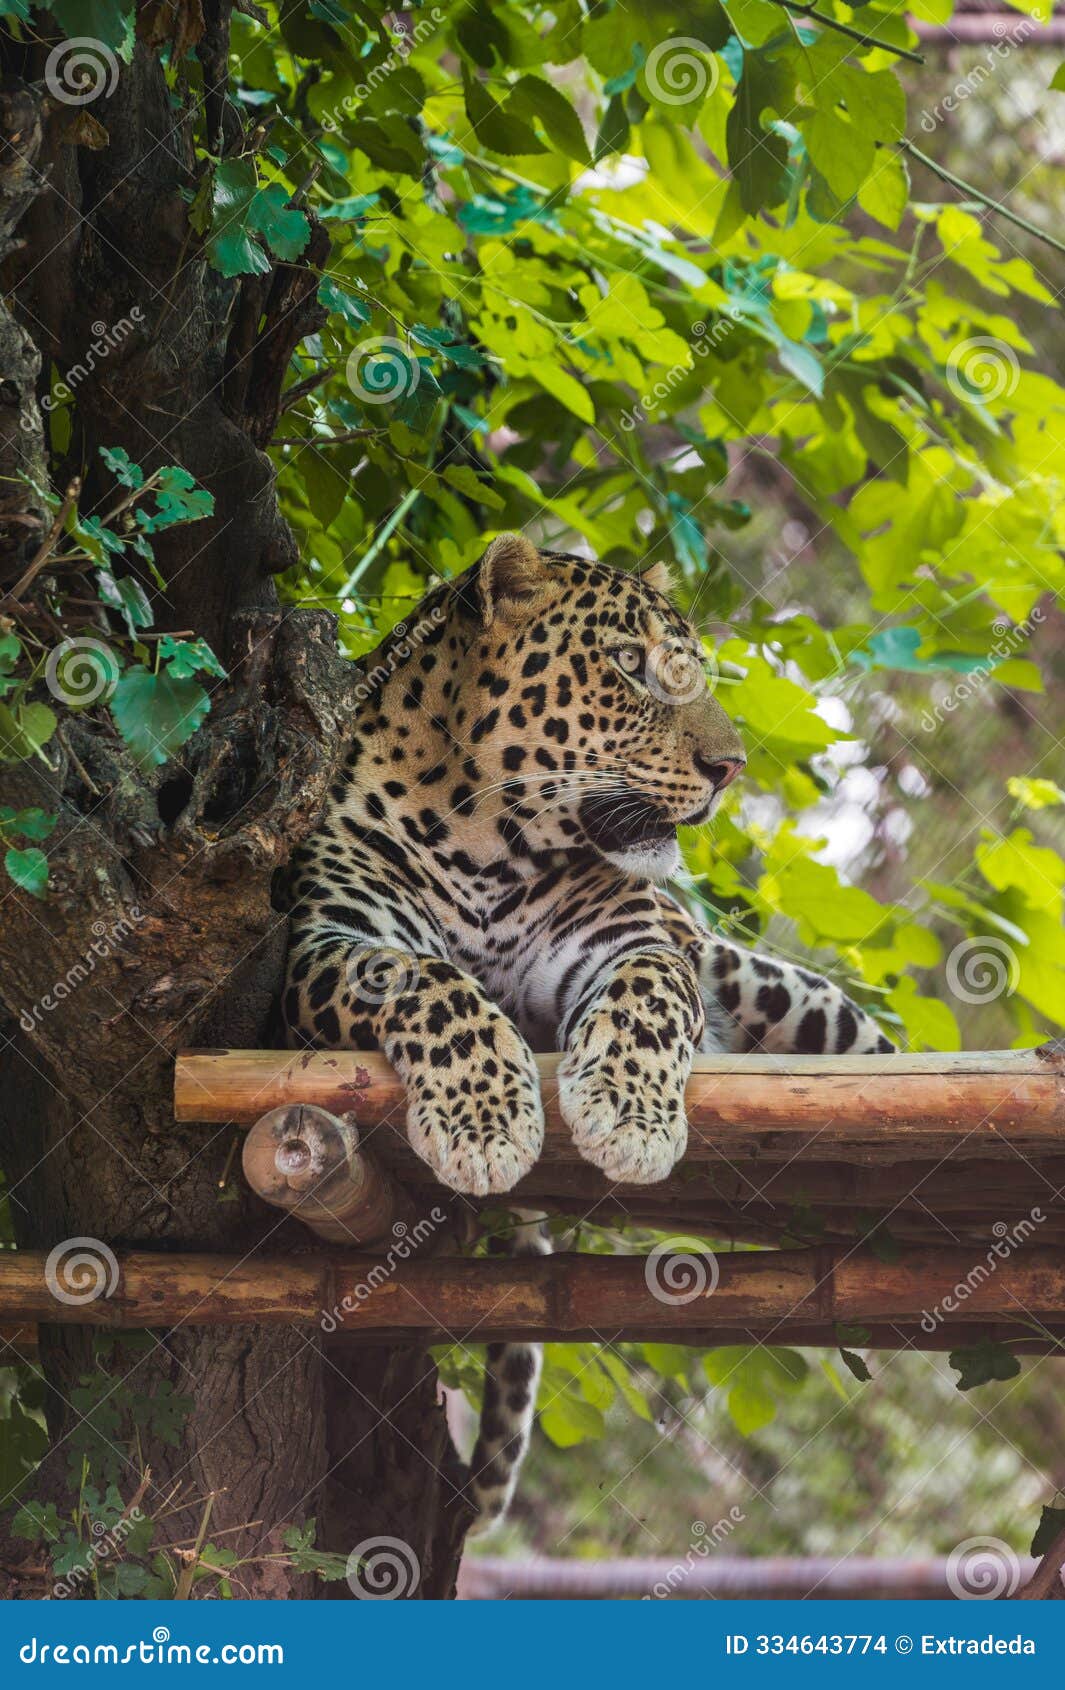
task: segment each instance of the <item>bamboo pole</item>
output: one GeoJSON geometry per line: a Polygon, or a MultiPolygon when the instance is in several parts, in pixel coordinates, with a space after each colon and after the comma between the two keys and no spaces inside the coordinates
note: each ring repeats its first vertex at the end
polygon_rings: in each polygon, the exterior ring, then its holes
{"type": "Polygon", "coordinates": [[[436,1342],[450,1340],[636,1338],[705,1344],[709,1333],[758,1333],[786,1343],[788,1326],[830,1331],[837,1323],[917,1328],[924,1318],[933,1337],[940,1317],[977,1338],[994,1322],[1023,1333],[1042,1321],[1052,1330],[1051,1349],[1065,1323],[1065,1252],[1028,1243],[990,1265],[969,1248],[916,1248],[894,1263],[876,1259],[869,1250],[827,1249],[744,1252],[713,1257],[558,1255],[551,1257],[424,1259],[417,1254],[421,1238],[414,1234],[383,1257],[342,1254],[288,1258],[129,1254],[118,1257],[101,1244],[98,1273],[86,1269],[84,1249],[68,1268],[52,1253],[13,1251],[0,1254],[0,1319],[139,1328],[248,1322],[316,1324],[361,1341],[436,1342]]]}
{"type": "MultiPolygon", "coordinates": [[[[968,1159],[1061,1152],[1065,1127],[1065,1060],[1058,1045],[1040,1051],[850,1057],[699,1057],[686,1094],[690,1130],[686,1166],[747,1157],[789,1163],[796,1157],[874,1166],[961,1151],[968,1159]]],[[[403,1137],[405,1102],[401,1083],[380,1053],[189,1051],[177,1057],[174,1108],[178,1121],[249,1122],[280,1105],[314,1104],[333,1113],[352,1115],[385,1163],[417,1173],[418,1163],[403,1137]]],[[[541,1168],[578,1161],[558,1107],[557,1055],[538,1056],[547,1125],[541,1168]]]]}

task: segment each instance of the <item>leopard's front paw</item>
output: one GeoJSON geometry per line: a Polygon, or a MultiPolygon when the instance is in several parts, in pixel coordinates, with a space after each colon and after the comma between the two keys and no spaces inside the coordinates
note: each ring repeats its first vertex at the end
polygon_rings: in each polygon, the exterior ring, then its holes
{"type": "Polygon", "coordinates": [[[691,1058],[677,1068],[676,1052],[668,1052],[653,1064],[648,1051],[614,1040],[600,1052],[581,1043],[563,1057],[558,1070],[560,1107],[581,1156],[601,1169],[608,1179],[619,1183],[650,1184],[666,1178],[686,1148],[688,1134],[683,1093],[691,1058]]]}
{"type": "Polygon", "coordinates": [[[480,1048],[468,1053],[456,1049],[447,1068],[418,1066],[406,1076],[408,1136],[414,1150],[432,1167],[441,1181],[458,1192],[480,1196],[509,1191],[535,1164],[543,1144],[544,1122],[537,1074],[533,1059],[515,1033],[513,1040],[497,1039],[497,1049],[490,1055],[480,1048]]]}

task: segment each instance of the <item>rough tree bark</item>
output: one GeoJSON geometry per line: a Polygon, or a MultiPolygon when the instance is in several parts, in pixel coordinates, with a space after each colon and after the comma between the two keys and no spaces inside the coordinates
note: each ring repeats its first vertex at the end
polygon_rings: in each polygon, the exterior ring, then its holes
{"type": "MultiPolygon", "coordinates": [[[[229,671],[203,728],[154,779],[138,773],[101,710],[64,715],[45,756],[6,771],[2,801],[57,811],[46,903],[9,889],[0,944],[0,1002],[5,1022],[0,1150],[20,1246],[48,1247],[77,1235],[146,1248],[251,1251],[265,1238],[301,1249],[308,1235],[254,1199],[236,1175],[223,1203],[219,1187],[235,1131],[172,1122],[172,1053],[190,1043],[268,1044],[286,926],[271,900],[271,880],[315,818],[353,709],[353,670],[337,654],[331,617],[280,608],[272,577],[297,557],[266,456],[293,347],[320,324],[316,277],[329,245],[318,227],[303,262],[232,283],[206,267],[186,218],[195,161],[187,113],[173,110],[157,57],[140,42],[113,95],[92,107],[105,136],[48,100],[41,81],[49,42],[23,47],[0,33],[0,594],[9,593],[38,551],[49,522],[29,480],[46,482],[49,469],[39,401],[57,371],[80,364],[100,329],[140,310],[141,326],[77,382],[66,461],[50,466],[58,490],[83,476],[83,510],[101,495],[98,446],[121,446],[147,470],[178,462],[215,495],[214,519],[167,531],[157,553],[167,591],[146,582],[159,629],[191,630],[209,640],[229,671]],[[25,1016],[103,933],[123,921],[125,935],[51,1014],[25,1016]]],[[[175,1330],[135,1364],[140,1393],[165,1379],[194,1402],[177,1447],[147,1447],[156,1496],[178,1479],[188,1506],[167,1518],[164,1541],[194,1536],[205,1493],[216,1491],[210,1531],[243,1554],[277,1549],[281,1525],[319,1515],[319,1546],[344,1551],[380,1532],[405,1539],[421,1561],[420,1596],[451,1595],[466,1517],[455,1501],[455,1461],[428,1356],[409,1349],[332,1362],[303,1330],[250,1327],[218,1332],[175,1330]]],[[[36,1492],[62,1498],[71,1385],[89,1360],[89,1334],[51,1326],[40,1333],[52,1447],[36,1492]]],[[[242,120],[224,95],[229,12],[226,0],[204,0],[206,28],[198,47],[215,126],[230,152],[244,145],[242,120]]],[[[324,1588],[267,1561],[241,1573],[245,1595],[321,1595],[324,1588]]],[[[29,595],[0,614],[34,614],[29,595]]],[[[9,1564],[25,1546],[6,1544],[0,1560],[9,1564]]]]}

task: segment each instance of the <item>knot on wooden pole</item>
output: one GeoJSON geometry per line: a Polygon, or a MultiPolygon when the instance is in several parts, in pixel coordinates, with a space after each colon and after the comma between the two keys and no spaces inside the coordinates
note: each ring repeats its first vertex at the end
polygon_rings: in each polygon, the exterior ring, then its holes
{"type": "Polygon", "coordinates": [[[361,1148],[356,1125],[313,1104],[288,1104],[269,1110],[251,1126],[243,1147],[243,1168],[250,1187],[266,1202],[295,1216],[325,1241],[344,1244],[369,1244],[385,1235],[406,1206],[402,1194],[369,1153],[361,1148]]]}

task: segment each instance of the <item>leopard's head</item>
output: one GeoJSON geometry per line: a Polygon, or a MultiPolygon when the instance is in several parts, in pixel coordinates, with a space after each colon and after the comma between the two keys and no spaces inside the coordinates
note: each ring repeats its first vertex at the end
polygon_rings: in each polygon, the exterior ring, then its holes
{"type": "Polygon", "coordinates": [[[639,576],[566,554],[543,553],[521,536],[503,535],[453,588],[465,622],[459,672],[445,706],[450,730],[473,752],[482,778],[499,797],[495,826],[531,851],[590,846],[629,873],[665,877],[677,866],[676,828],[708,819],[721,793],[744,767],[743,742],[709,689],[704,648],[694,628],[670,603],[668,571],[657,565],[639,576]]]}

